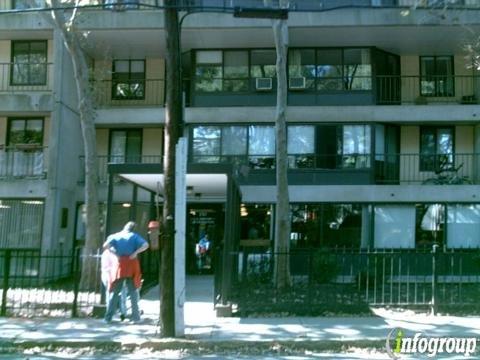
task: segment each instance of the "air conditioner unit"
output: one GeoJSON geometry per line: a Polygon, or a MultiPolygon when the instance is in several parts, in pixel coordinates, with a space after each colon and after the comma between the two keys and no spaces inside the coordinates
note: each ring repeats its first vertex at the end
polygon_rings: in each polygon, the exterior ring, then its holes
{"type": "Polygon", "coordinates": [[[293,77],[289,79],[289,88],[292,90],[304,90],[306,87],[306,78],[304,77],[293,77]]]}
{"type": "Polygon", "coordinates": [[[259,91],[268,91],[272,90],[272,78],[256,78],[256,90],[259,91]]]}

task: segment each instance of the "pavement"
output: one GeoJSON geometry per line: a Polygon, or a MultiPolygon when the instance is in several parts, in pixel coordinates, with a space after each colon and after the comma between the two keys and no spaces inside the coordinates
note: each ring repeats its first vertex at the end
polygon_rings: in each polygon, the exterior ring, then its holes
{"type": "Polygon", "coordinates": [[[140,300],[140,308],[144,311],[142,324],[124,323],[114,319],[113,324],[104,324],[101,319],[89,318],[66,319],[62,318],[0,318],[0,353],[2,346],[19,344],[42,345],[50,344],[75,347],[96,344],[147,347],[155,343],[157,347],[169,348],[178,344],[183,347],[193,344],[223,344],[244,342],[256,344],[278,342],[326,343],[333,342],[349,343],[362,342],[384,342],[389,332],[396,328],[402,328],[407,334],[421,332],[423,336],[442,337],[476,337],[480,339],[480,317],[433,316],[416,314],[412,312],[395,312],[384,309],[376,311],[376,316],[366,317],[306,317],[264,318],[217,318],[213,306],[213,278],[209,276],[187,277],[187,284],[185,310],[185,339],[160,339],[158,333],[159,303],[159,287],[153,288],[140,300]]]}

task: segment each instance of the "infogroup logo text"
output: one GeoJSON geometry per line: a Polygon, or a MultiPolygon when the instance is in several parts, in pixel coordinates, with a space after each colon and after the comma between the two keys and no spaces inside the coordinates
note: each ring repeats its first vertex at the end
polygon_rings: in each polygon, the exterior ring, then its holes
{"type": "Polygon", "coordinates": [[[406,337],[405,332],[401,329],[394,329],[387,335],[386,346],[387,352],[392,359],[399,359],[404,354],[422,354],[432,358],[440,354],[463,354],[463,356],[468,357],[476,352],[477,338],[437,337],[429,337],[425,336],[421,333],[417,333],[412,337],[406,337]]]}

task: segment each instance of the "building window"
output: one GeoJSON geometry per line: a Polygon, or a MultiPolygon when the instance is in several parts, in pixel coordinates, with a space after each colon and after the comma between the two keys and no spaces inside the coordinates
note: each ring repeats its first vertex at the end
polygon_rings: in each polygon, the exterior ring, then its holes
{"type": "Polygon", "coordinates": [[[218,163],[220,159],[221,139],[221,128],[217,126],[198,126],[193,129],[193,161],[203,163],[218,163]]]}
{"type": "Polygon", "coordinates": [[[109,161],[115,163],[127,163],[131,162],[136,163],[141,162],[142,148],[142,129],[125,129],[123,130],[111,130],[110,137],[110,152],[109,161]]]}
{"type": "Polygon", "coordinates": [[[215,92],[223,90],[223,62],[222,51],[196,51],[195,90],[201,92],[215,92]]]}
{"type": "Polygon", "coordinates": [[[249,90],[249,70],[248,51],[225,51],[223,54],[224,75],[223,86],[223,91],[232,92],[244,92],[249,90]]]}
{"type": "Polygon", "coordinates": [[[36,118],[32,119],[8,119],[8,125],[7,142],[8,146],[17,147],[22,145],[37,146],[41,146],[43,142],[43,119],[36,118]]]}
{"type": "MultiPolygon", "coordinates": [[[[6,249],[10,248],[19,249],[38,249],[41,247],[44,201],[39,199],[3,200],[0,201],[0,249],[6,249]]],[[[34,266],[35,262],[33,262],[26,267],[34,266]]]]}
{"type": "Polygon", "coordinates": [[[431,97],[450,97],[454,96],[454,72],[453,57],[449,56],[424,56],[420,58],[421,88],[421,95],[431,97]]]}
{"type": "Polygon", "coordinates": [[[254,125],[248,127],[248,144],[249,166],[255,169],[270,169],[274,168],[275,162],[275,128],[272,126],[259,126],[254,125]]]}
{"type": "Polygon", "coordinates": [[[476,204],[458,204],[454,205],[447,205],[447,248],[480,248],[480,238],[478,235],[480,232],[480,205],[476,204]]]}
{"type": "MultiPolygon", "coordinates": [[[[299,90],[302,86],[298,87],[298,79],[302,80],[305,79],[305,89],[314,90],[315,88],[316,65],[315,58],[315,49],[293,49],[289,51],[288,62],[289,81],[289,85],[290,89],[294,89],[296,85],[299,90]]],[[[304,85],[301,82],[300,85],[304,85]]]]}
{"type": "Polygon", "coordinates": [[[416,210],[414,205],[376,205],[374,208],[374,242],[375,248],[415,248],[415,228],[416,210]]]}
{"type": "Polygon", "coordinates": [[[273,126],[258,126],[198,126],[193,129],[192,153],[194,162],[213,163],[225,162],[246,163],[248,157],[250,167],[257,169],[269,169],[274,167],[275,148],[275,135],[273,126]]]}
{"type": "Polygon", "coordinates": [[[313,168],[315,163],[315,127],[312,125],[296,125],[294,126],[288,126],[288,137],[287,146],[289,158],[289,166],[293,168],[313,168]]]}
{"type": "Polygon", "coordinates": [[[298,77],[305,78],[305,89],[316,89],[322,92],[372,90],[372,76],[371,53],[369,48],[355,48],[339,49],[291,49],[289,53],[289,77],[290,81],[289,85],[290,89],[299,88],[300,84],[298,77]]]}
{"type": "Polygon", "coordinates": [[[275,50],[251,50],[251,64],[250,73],[252,78],[272,78],[276,77],[276,54],[275,50]]]}
{"type": "Polygon", "coordinates": [[[453,127],[421,127],[420,138],[420,171],[431,171],[438,172],[452,168],[454,165],[454,158],[453,154],[454,150],[454,131],[453,127]]]}
{"type": "Polygon", "coordinates": [[[116,60],[113,62],[112,87],[112,98],[115,100],[143,100],[145,97],[145,60],[116,60]]]}
{"type": "Polygon", "coordinates": [[[47,41],[12,41],[12,52],[11,85],[46,85],[47,79],[47,41]]]}
{"type": "Polygon", "coordinates": [[[338,146],[337,153],[341,156],[343,168],[366,168],[370,167],[371,143],[371,127],[368,125],[343,125],[342,133],[342,137],[338,139],[338,146]]]}

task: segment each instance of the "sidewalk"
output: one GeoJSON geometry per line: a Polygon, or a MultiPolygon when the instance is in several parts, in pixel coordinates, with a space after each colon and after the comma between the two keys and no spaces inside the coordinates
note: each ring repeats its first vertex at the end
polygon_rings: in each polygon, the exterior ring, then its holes
{"type": "Polygon", "coordinates": [[[116,344],[136,346],[161,342],[165,344],[177,341],[182,343],[257,342],[277,342],[339,341],[343,342],[362,341],[384,341],[391,329],[401,328],[410,333],[422,332],[425,336],[472,337],[480,337],[480,317],[455,317],[451,316],[435,317],[410,313],[396,313],[385,311],[378,311],[376,317],[329,317],[325,318],[313,317],[263,318],[216,318],[212,303],[213,295],[212,279],[206,275],[187,279],[187,301],[185,305],[185,340],[162,340],[158,338],[157,327],[159,310],[158,287],[152,289],[141,299],[140,306],[144,313],[144,324],[132,324],[115,321],[109,325],[105,324],[99,319],[88,318],[72,319],[39,318],[33,319],[11,318],[0,318],[0,345],[26,343],[42,345],[49,344],[61,344],[65,346],[93,346],[93,344],[116,344]]]}

